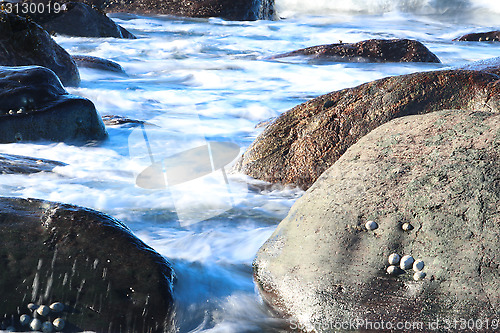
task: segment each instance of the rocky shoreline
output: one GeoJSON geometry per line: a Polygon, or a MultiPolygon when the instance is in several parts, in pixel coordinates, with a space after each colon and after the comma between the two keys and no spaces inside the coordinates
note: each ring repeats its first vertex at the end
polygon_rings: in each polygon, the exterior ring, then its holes
{"type": "MultiPolygon", "coordinates": [[[[293,108],[269,123],[237,164],[235,170],[266,182],[297,186],[308,189],[257,254],[254,263],[254,277],[261,294],[270,307],[305,332],[329,332],[317,325],[358,319],[377,322],[400,318],[425,321],[450,320],[455,316],[492,319],[498,316],[500,281],[499,235],[500,213],[499,155],[500,135],[500,58],[464,67],[389,77],[320,96],[293,108]],[[412,255],[426,264],[413,272],[410,266],[399,268],[390,262],[394,256],[412,255]]],[[[168,261],[133,235],[124,224],[102,213],[82,207],[34,199],[0,197],[0,295],[8,295],[0,300],[0,329],[24,330],[36,316],[55,324],[55,312],[64,312],[65,332],[91,331],[102,332],[175,332],[174,273],[168,261]],[[58,302],[64,303],[64,310],[37,314],[34,307],[58,302]]],[[[100,116],[92,101],[69,94],[64,87],[80,85],[78,67],[87,67],[127,75],[119,64],[106,59],[68,54],[49,35],[122,38],[135,39],[134,35],[108,18],[104,12],[163,14],[193,17],[220,17],[233,20],[274,19],[274,6],[257,9],[254,1],[114,1],[92,0],[82,2],[65,1],[63,10],[58,14],[17,16],[0,11],[0,27],[3,31],[0,76],[0,143],[31,142],[64,142],[77,145],[101,142],[107,138],[106,125],[138,126],[145,122],[118,116],[100,116]]],[[[315,46],[274,56],[267,61],[300,55],[335,61],[362,62],[440,62],[439,58],[418,41],[404,39],[376,40],[315,46]]],[[[0,174],[23,174],[50,172],[66,163],[16,155],[0,154],[0,174]]],[[[498,31],[462,36],[457,41],[498,41],[498,31]]]]}

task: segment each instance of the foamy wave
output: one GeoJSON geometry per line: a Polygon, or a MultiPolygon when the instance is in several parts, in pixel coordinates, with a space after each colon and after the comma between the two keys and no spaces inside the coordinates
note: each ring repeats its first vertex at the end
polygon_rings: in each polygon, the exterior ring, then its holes
{"type": "Polygon", "coordinates": [[[279,16],[284,17],[292,16],[298,14],[323,14],[327,13],[334,14],[348,13],[377,14],[396,11],[423,14],[443,14],[449,12],[455,13],[470,10],[486,10],[491,12],[500,13],[500,2],[489,0],[345,0],[341,1],[321,0],[312,1],[294,0],[276,0],[276,8],[279,16]]]}

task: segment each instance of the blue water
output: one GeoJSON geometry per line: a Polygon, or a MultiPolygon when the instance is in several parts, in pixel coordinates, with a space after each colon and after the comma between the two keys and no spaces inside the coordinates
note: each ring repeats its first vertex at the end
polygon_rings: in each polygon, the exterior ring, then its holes
{"type": "MultiPolygon", "coordinates": [[[[56,37],[56,41],[71,53],[98,56],[118,62],[128,75],[122,75],[81,68],[82,86],[67,91],[91,99],[102,115],[118,115],[146,121],[156,126],[147,128],[154,149],[175,152],[197,147],[206,140],[234,142],[244,150],[263,129],[256,124],[274,117],[300,103],[324,93],[356,85],[387,76],[452,67],[500,55],[500,43],[458,43],[450,40],[468,32],[493,30],[500,16],[500,6],[492,1],[343,1],[342,5],[320,0],[304,6],[303,1],[277,0],[279,21],[233,22],[216,18],[198,19],[128,15],[111,15],[115,20],[137,36],[138,40],[56,37]],[[443,64],[380,64],[328,63],[299,58],[268,61],[266,57],[304,47],[337,42],[355,42],[370,38],[411,38],[421,41],[442,60],[443,64]]],[[[1,195],[39,198],[81,205],[103,211],[122,220],[143,240],[172,262],[178,278],[175,289],[179,332],[277,332],[283,323],[266,309],[254,289],[251,264],[257,250],[270,235],[294,202],[303,192],[295,188],[270,187],[241,175],[228,175],[232,184],[238,184],[234,209],[215,210],[217,200],[227,188],[198,183],[189,184],[175,191],[146,189],[135,186],[135,176],[147,166],[148,155],[137,127],[113,126],[108,128],[110,139],[101,145],[79,147],[62,144],[0,144],[0,151],[63,161],[69,165],[56,168],[53,174],[15,175],[0,175],[1,195]],[[178,212],[192,207],[194,214],[215,212],[208,220],[184,223],[178,219],[178,212]]]]}

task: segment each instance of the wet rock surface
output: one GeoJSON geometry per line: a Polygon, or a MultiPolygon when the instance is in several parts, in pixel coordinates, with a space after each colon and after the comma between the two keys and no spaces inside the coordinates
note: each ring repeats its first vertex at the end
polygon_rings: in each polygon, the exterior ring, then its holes
{"type": "Polygon", "coordinates": [[[163,14],[190,17],[219,17],[231,20],[246,20],[269,19],[274,17],[274,1],[264,1],[263,5],[256,1],[250,0],[146,0],[132,0],[128,1],[106,0],[90,0],[86,2],[91,3],[107,12],[124,12],[142,14],[163,14]]]}
{"type": "Polygon", "coordinates": [[[0,67],[0,143],[43,140],[74,142],[80,141],[101,140],[107,137],[104,125],[93,104],[89,100],[71,95],[67,93],[54,73],[47,68],[35,66],[27,66],[23,67],[0,67]]]}
{"type": "Polygon", "coordinates": [[[5,66],[16,66],[37,65],[49,68],[56,74],[64,85],[69,86],[78,86],[80,82],[80,77],[76,65],[70,55],[52,39],[48,33],[37,24],[24,18],[1,11],[0,14],[0,46],[3,50],[0,54],[0,65],[5,66]]]}
{"type": "Polygon", "coordinates": [[[76,63],[78,67],[82,67],[96,69],[105,71],[109,71],[124,74],[126,74],[122,67],[117,63],[113,61],[97,57],[82,55],[72,55],[72,57],[76,63]]]}
{"type": "Polygon", "coordinates": [[[61,162],[50,160],[17,155],[8,154],[0,153],[0,174],[29,174],[41,172],[48,172],[52,171],[55,167],[60,166],[65,166],[66,164],[61,162]]]}
{"type": "MultiPolygon", "coordinates": [[[[418,326],[386,331],[457,332],[457,321],[490,322],[499,316],[500,296],[500,182],[500,113],[452,110],[399,118],[375,129],[350,148],[294,205],[274,233],[260,249],[254,262],[254,276],[265,300],[276,310],[291,317],[291,325],[308,330],[314,328],[319,332],[333,332],[336,323],[359,322],[358,332],[375,332],[380,330],[369,328],[366,323],[396,322],[425,323],[421,330],[418,326]],[[417,264],[416,271],[398,269],[395,275],[388,274],[388,257],[394,253],[425,261],[425,267],[417,264]],[[369,231],[364,227],[367,220],[377,221],[377,230],[369,231]],[[402,229],[403,223],[411,223],[413,229],[402,229]],[[437,322],[438,326],[430,329],[429,324],[437,322]]],[[[492,327],[474,326],[473,332],[490,332],[492,327]]]]}
{"type": "Polygon", "coordinates": [[[500,82],[498,57],[489,62],[483,62],[472,67],[475,70],[448,70],[418,73],[386,78],[320,96],[302,104],[284,113],[268,126],[246,151],[235,168],[239,171],[258,179],[273,183],[294,184],[306,189],[353,144],[370,131],[391,119],[408,115],[425,113],[445,109],[473,109],[498,112],[500,108],[500,82]]]}
{"type": "Polygon", "coordinates": [[[109,37],[135,39],[135,36],[125,29],[117,24],[96,7],[80,2],[63,2],[31,1],[21,1],[27,4],[35,3],[44,5],[42,10],[31,11],[27,13],[23,13],[23,5],[13,8],[18,10],[13,13],[23,16],[28,16],[51,34],[57,34],[82,37],[109,37]]]}
{"type": "Polygon", "coordinates": [[[276,59],[295,56],[309,56],[318,59],[322,59],[343,62],[423,62],[440,63],[440,59],[425,46],[416,40],[402,39],[385,40],[379,39],[372,39],[354,43],[342,43],[314,46],[274,56],[269,59],[276,59]]]}
{"type": "Polygon", "coordinates": [[[32,313],[26,306],[30,303],[50,305],[54,302],[62,302],[65,306],[63,317],[66,322],[64,332],[88,331],[103,332],[166,332],[171,330],[173,269],[165,259],[137,238],[120,222],[102,213],[80,207],[32,199],[0,198],[0,294],[0,314],[5,324],[21,328],[18,321],[21,314],[32,313]]]}
{"type": "Polygon", "coordinates": [[[114,115],[104,115],[102,118],[104,123],[108,126],[112,126],[123,125],[130,127],[134,127],[144,124],[152,125],[144,121],[133,119],[126,117],[114,115]]]}
{"type": "Polygon", "coordinates": [[[491,32],[473,33],[467,34],[458,38],[454,39],[456,41],[485,41],[496,42],[500,41],[500,31],[489,31],[491,32]]]}

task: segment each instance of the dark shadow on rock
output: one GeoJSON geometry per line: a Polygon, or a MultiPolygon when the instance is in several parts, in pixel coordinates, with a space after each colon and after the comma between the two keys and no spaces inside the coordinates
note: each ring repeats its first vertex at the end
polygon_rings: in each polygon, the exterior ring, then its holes
{"type": "Polygon", "coordinates": [[[133,235],[129,229],[118,221],[102,213],[81,207],[33,199],[0,198],[0,295],[0,314],[16,318],[21,314],[30,312],[26,306],[31,302],[38,304],[50,304],[57,301],[64,303],[68,310],[63,314],[69,324],[68,329],[102,332],[169,332],[172,328],[173,299],[172,294],[173,272],[171,266],[164,258],[133,235]]]}
{"type": "Polygon", "coordinates": [[[296,56],[306,56],[314,58],[339,62],[421,62],[440,63],[438,57],[430,51],[423,44],[418,41],[406,39],[394,39],[390,40],[376,39],[372,39],[354,43],[341,43],[315,46],[302,49],[270,57],[270,60],[296,56]]]}
{"type": "Polygon", "coordinates": [[[67,93],[54,73],[47,68],[35,66],[28,66],[24,67],[0,67],[0,143],[46,140],[48,141],[81,142],[106,139],[107,135],[104,125],[92,102],[84,98],[71,95],[67,93]]]}
{"type": "Polygon", "coordinates": [[[461,69],[425,72],[384,78],[355,87],[329,93],[304,103],[282,114],[263,131],[247,150],[235,166],[236,170],[255,178],[273,183],[294,184],[306,189],[310,187],[326,169],[330,167],[348,148],[373,129],[394,118],[446,109],[473,109],[498,112],[500,108],[500,78],[498,74],[500,67],[497,57],[495,61],[482,63],[473,66],[474,70],[461,69]]]}
{"type": "Polygon", "coordinates": [[[47,32],[34,22],[18,16],[1,11],[0,14],[0,46],[3,50],[0,53],[0,65],[5,66],[16,66],[37,65],[49,68],[56,74],[65,86],[78,86],[80,83],[80,76],[76,64],[68,53],[53,40],[47,32]]]}

